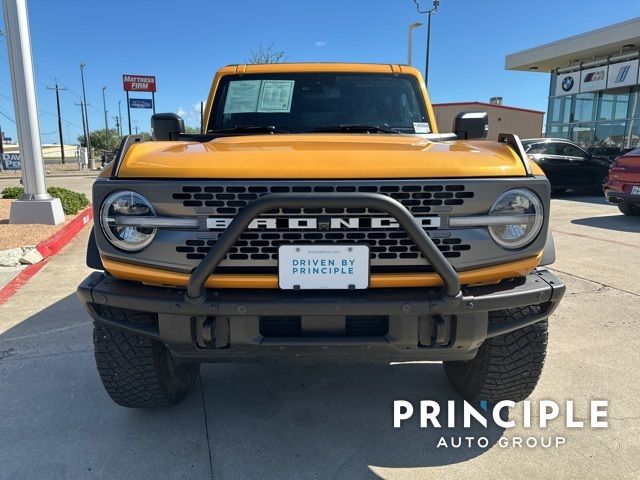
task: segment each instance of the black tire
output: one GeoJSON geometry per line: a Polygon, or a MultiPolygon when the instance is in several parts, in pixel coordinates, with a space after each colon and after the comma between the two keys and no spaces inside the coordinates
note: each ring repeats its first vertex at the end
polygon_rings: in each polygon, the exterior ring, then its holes
{"type": "Polygon", "coordinates": [[[640,207],[634,205],[627,202],[620,202],[619,204],[618,202],[618,207],[621,213],[625,215],[632,216],[640,216],[640,207]]]}
{"type": "MultiPolygon", "coordinates": [[[[548,334],[548,322],[545,320],[506,334],[488,339],[481,345],[475,358],[469,361],[456,361],[444,362],[444,370],[451,384],[462,397],[471,403],[476,403],[483,400],[493,403],[503,400],[522,401],[532,393],[541,375],[546,354],[548,334]]],[[[503,310],[490,313],[490,324],[500,323],[527,315],[538,313],[538,305],[523,308],[503,310]]]]}
{"type": "MultiPolygon", "coordinates": [[[[113,401],[122,406],[134,408],[145,408],[162,407],[177,404],[190,392],[199,372],[199,363],[179,363],[175,361],[167,347],[162,343],[126,330],[99,322],[94,322],[93,342],[97,368],[105,389],[113,401]]],[[[102,314],[116,320],[145,324],[153,324],[154,316],[148,313],[102,307],[102,314]]]]}

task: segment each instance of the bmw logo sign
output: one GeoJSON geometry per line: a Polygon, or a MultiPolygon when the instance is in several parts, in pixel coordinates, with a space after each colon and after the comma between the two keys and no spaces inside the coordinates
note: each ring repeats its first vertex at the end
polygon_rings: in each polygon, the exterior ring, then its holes
{"type": "Polygon", "coordinates": [[[566,92],[571,91],[574,85],[574,80],[572,76],[567,76],[563,78],[561,85],[562,89],[566,92]]]}

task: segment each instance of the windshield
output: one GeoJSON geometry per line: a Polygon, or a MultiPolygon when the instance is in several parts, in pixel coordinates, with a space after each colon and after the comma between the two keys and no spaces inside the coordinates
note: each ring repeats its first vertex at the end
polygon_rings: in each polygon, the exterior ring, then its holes
{"type": "Polygon", "coordinates": [[[284,132],[298,133],[324,131],[357,132],[365,125],[368,131],[379,133],[430,133],[431,129],[429,124],[424,101],[416,78],[410,75],[363,73],[278,73],[272,74],[232,75],[223,77],[217,91],[207,131],[252,127],[255,133],[284,132]],[[263,127],[262,132],[256,127],[263,127]]]}

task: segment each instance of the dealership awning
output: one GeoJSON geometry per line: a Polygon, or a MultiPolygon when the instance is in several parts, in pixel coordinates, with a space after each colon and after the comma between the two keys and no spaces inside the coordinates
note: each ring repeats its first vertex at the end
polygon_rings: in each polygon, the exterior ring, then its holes
{"type": "Polygon", "coordinates": [[[640,49],[640,17],[606,27],[511,54],[505,57],[505,69],[510,70],[549,72],[559,68],[578,63],[606,57],[624,52],[632,52],[640,49]]]}

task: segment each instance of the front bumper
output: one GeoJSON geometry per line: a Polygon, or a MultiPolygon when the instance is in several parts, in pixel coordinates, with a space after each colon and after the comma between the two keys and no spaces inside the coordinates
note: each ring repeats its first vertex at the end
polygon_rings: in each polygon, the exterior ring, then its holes
{"type": "Polygon", "coordinates": [[[492,285],[462,288],[461,295],[453,297],[440,288],[411,288],[350,291],[305,291],[208,289],[194,302],[183,289],[167,288],[120,280],[102,273],[94,272],[78,287],[78,295],[95,321],[117,326],[158,340],[166,344],[176,357],[203,362],[228,362],[291,359],[302,361],[309,359],[347,361],[467,360],[474,357],[478,348],[486,338],[506,333],[540,321],[552,314],[565,291],[563,283],[546,269],[538,269],[527,276],[492,285]],[[119,310],[148,311],[154,320],[147,324],[132,323],[120,320],[127,315],[114,315],[119,310]],[[489,323],[490,312],[503,309],[515,309],[510,321],[498,324],[489,323]]]}

